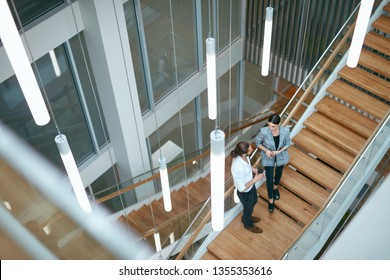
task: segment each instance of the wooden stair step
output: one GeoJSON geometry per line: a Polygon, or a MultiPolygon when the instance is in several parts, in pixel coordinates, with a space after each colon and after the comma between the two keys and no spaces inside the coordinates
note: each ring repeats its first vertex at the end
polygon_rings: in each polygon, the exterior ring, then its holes
{"type": "Polygon", "coordinates": [[[376,72],[386,77],[390,77],[390,60],[386,59],[386,58],[375,53],[364,48],[361,50],[361,54],[359,60],[359,64],[376,72]]]}
{"type": "Polygon", "coordinates": [[[180,191],[175,191],[171,192],[172,208],[172,210],[173,214],[178,215],[179,215],[187,211],[188,209],[187,199],[187,195],[185,191],[181,190],[183,191],[178,190],[180,191]]]}
{"type": "Polygon", "coordinates": [[[356,68],[352,68],[345,66],[338,72],[339,76],[356,85],[363,88],[372,93],[388,101],[390,100],[390,83],[381,78],[362,69],[357,67],[356,68]]]}
{"type": "Polygon", "coordinates": [[[197,182],[191,183],[188,187],[189,197],[190,199],[189,204],[190,202],[190,207],[193,207],[202,203],[207,200],[207,199],[210,195],[210,190],[209,185],[205,187],[203,183],[198,180],[197,182]]]}
{"type": "Polygon", "coordinates": [[[323,188],[300,173],[287,166],[284,168],[283,175],[281,180],[281,184],[300,197],[315,206],[321,208],[324,204],[330,194],[331,193],[323,188]]]}
{"type": "Polygon", "coordinates": [[[340,147],[356,156],[360,150],[363,146],[367,139],[353,132],[341,125],[319,113],[315,112],[309,118],[304,121],[305,126],[323,137],[336,144],[340,147]]]}
{"type": "Polygon", "coordinates": [[[206,251],[206,253],[202,255],[203,256],[199,259],[202,260],[221,260],[215,256],[208,251],[206,251]]]}
{"type": "Polygon", "coordinates": [[[371,31],[367,33],[365,37],[364,44],[365,45],[382,53],[388,56],[390,55],[390,39],[387,38],[373,31],[371,31]]]}
{"type": "Polygon", "coordinates": [[[372,28],[373,27],[388,34],[390,33],[390,18],[384,15],[380,15],[372,24],[372,28]]]}
{"type": "Polygon", "coordinates": [[[289,148],[290,160],[290,165],[301,172],[321,186],[329,190],[333,190],[337,186],[343,176],[338,172],[323,163],[322,163],[296,148],[294,145],[289,148]]]}
{"type": "Polygon", "coordinates": [[[127,215],[127,221],[132,228],[136,231],[142,235],[143,235],[147,232],[152,228],[153,228],[153,225],[146,221],[144,219],[141,215],[139,215],[138,211],[133,211],[127,215]]]}
{"type": "MultiPolygon", "coordinates": [[[[211,254],[215,256],[219,259],[225,260],[229,260],[242,259],[242,260],[249,259],[261,259],[259,250],[255,250],[249,243],[239,242],[237,239],[237,237],[228,231],[225,230],[223,233],[223,239],[218,237],[207,247],[211,254]]],[[[247,230],[242,227],[243,234],[247,230]]],[[[257,234],[256,237],[259,235],[261,234],[257,234]]],[[[248,231],[249,233],[254,234],[252,233],[248,231]]]]}
{"type": "Polygon", "coordinates": [[[161,199],[158,200],[156,200],[152,201],[152,209],[155,220],[156,225],[158,226],[175,217],[171,210],[170,212],[165,211],[164,206],[163,200],[161,199]]]}
{"type": "MultiPolygon", "coordinates": [[[[279,189],[281,200],[274,201],[275,207],[276,207],[302,224],[305,225],[309,223],[317,212],[318,211],[308,203],[296,196],[292,193],[280,186],[279,189]]],[[[262,198],[268,201],[268,197],[267,190],[265,183],[259,188],[258,192],[262,198]]]]}
{"type": "Polygon", "coordinates": [[[155,225],[155,221],[153,216],[152,215],[152,211],[149,205],[144,205],[136,211],[138,214],[143,220],[143,221],[148,223],[151,227],[152,229],[155,225]]]}
{"type": "Polygon", "coordinates": [[[345,173],[354,159],[353,155],[338,146],[331,143],[327,141],[323,138],[307,129],[302,129],[293,139],[293,141],[296,145],[301,147],[313,155],[332,166],[336,169],[343,173],[345,173]]]}
{"type": "Polygon", "coordinates": [[[381,120],[386,114],[388,109],[388,105],[375,98],[340,80],[336,80],[327,88],[327,92],[338,98],[371,115],[381,120]]]}
{"type": "Polygon", "coordinates": [[[347,127],[351,130],[360,135],[367,138],[372,134],[378,124],[378,123],[354,110],[329,97],[324,97],[320,102],[316,104],[316,109],[323,114],[330,118],[347,127]]]}
{"type": "Polygon", "coordinates": [[[390,2],[388,2],[383,9],[385,11],[389,13],[390,13],[390,2]]]}

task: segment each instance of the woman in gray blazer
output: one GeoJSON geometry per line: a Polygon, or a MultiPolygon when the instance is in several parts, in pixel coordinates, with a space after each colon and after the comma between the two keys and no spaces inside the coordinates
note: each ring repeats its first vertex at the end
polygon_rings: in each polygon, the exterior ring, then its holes
{"type": "Polygon", "coordinates": [[[280,200],[280,194],[278,190],[278,186],[281,179],[284,166],[289,162],[289,155],[287,150],[291,144],[290,131],[288,127],[280,126],[280,116],[276,114],[269,116],[268,122],[268,126],[261,128],[256,138],[256,146],[260,149],[262,164],[266,172],[266,182],[269,201],[268,208],[269,212],[273,212],[274,208],[274,200],[280,200]]]}

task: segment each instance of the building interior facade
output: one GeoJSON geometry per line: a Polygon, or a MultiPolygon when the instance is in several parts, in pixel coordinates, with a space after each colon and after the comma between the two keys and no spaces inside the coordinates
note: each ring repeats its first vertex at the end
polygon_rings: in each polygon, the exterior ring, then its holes
{"type": "MultiPolygon", "coordinates": [[[[301,101],[298,94],[310,88],[313,100],[320,95],[329,78],[344,63],[351,39],[346,31],[353,28],[361,1],[263,0],[55,0],[36,1],[6,0],[10,9],[50,115],[50,122],[42,126],[36,125],[4,46],[0,45],[0,130],[1,181],[0,197],[2,218],[0,239],[2,259],[173,259],[186,248],[184,259],[212,259],[204,256],[208,245],[219,236],[206,223],[187,249],[185,244],[207,214],[210,204],[207,198],[193,203],[185,196],[184,215],[178,217],[172,209],[168,228],[158,226],[164,210],[153,205],[163,197],[159,173],[159,157],[164,156],[168,165],[170,189],[174,208],[173,194],[210,175],[210,133],[217,128],[226,133],[226,156],[238,141],[252,142],[260,127],[265,126],[270,113],[279,113],[293,131],[310,127],[305,121],[314,110],[307,99],[301,101]],[[59,134],[66,135],[93,213],[85,213],[79,208],[54,138],[59,134]],[[208,113],[206,47],[205,42],[210,36],[216,40],[217,82],[217,119],[209,120],[208,113]],[[261,74],[265,12],[268,5],[274,8],[269,72],[266,77],[261,74]],[[150,218],[139,216],[145,227],[143,231],[134,229],[129,214],[146,206],[151,207],[150,218]],[[286,110],[300,101],[307,110],[298,109],[290,120],[286,110]],[[341,41],[346,45],[337,51],[328,65],[325,61],[341,41]],[[323,75],[315,84],[310,84],[319,73],[323,75]]],[[[345,196],[345,202],[336,213],[316,214],[304,221],[280,207],[280,213],[293,220],[307,231],[301,235],[295,225],[290,227],[296,237],[280,255],[265,255],[264,259],[318,259],[340,229],[356,213],[350,210],[365,207],[368,194],[388,185],[389,111],[389,53],[378,52],[384,62],[383,72],[373,70],[383,82],[384,97],[374,97],[384,104],[384,114],[380,118],[362,109],[355,110],[365,116],[373,130],[366,136],[367,144],[357,148],[355,165],[342,171],[343,182],[353,188],[350,197],[341,191],[330,193],[345,196]],[[311,237],[310,249],[296,242],[317,231],[309,227],[317,217],[322,225],[331,220],[321,231],[326,237],[311,237]],[[357,172],[361,178],[352,184],[353,173],[357,172]],[[375,165],[358,165],[366,158],[375,165]]],[[[225,200],[225,226],[232,222],[241,210],[231,196],[225,200]]],[[[390,18],[388,0],[376,0],[371,15],[380,9],[383,16],[390,18]]],[[[384,49],[389,49],[389,33],[378,31],[386,39],[384,49]]],[[[226,176],[226,191],[231,185],[231,176],[226,176]]],[[[199,183],[210,189],[210,180],[199,183]]],[[[219,259],[235,258],[221,253],[219,259]]],[[[337,163],[325,163],[337,170],[337,163]]],[[[355,109],[352,102],[341,102],[355,109]]],[[[386,254],[371,258],[388,258],[386,254]]],[[[325,206],[315,208],[326,212],[325,206]]],[[[338,258],[330,252],[328,258],[338,258]]],[[[388,233],[389,223],[383,226],[388,233]]],[[[260,257],[248,255],[247,259],[260,257]]]]}

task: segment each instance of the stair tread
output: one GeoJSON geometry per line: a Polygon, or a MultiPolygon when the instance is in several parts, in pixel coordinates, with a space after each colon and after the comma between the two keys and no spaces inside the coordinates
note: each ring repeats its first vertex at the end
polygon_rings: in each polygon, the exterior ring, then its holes
{"type": "Polygon", "coordinates": [[[336,80],[327,88],[327,92],[362,110],[366,112],[379,119],[382,119],[386,114],[388,109],[388,105],[375,98],[340,80],[336,80]]]}
{"type": "Polygon", "coordinates": [[[386,77],[390,77],[390,61],[384,57],[377,54],[364,48],[361,50],[361,54],[359,60],[359,64],[372,70],[386,77]]]}
{"type": "Polygon", "coordinates": [[[293,138],[293,142],[297,145],[301,147],[325,162],[326,162],[343,173],[345,173],[353,161],[354,157],[352,154],[337,146],[327,141],[323,138],[314,133],[309,130],[304,128],[293,138]]]}
{"type": "Polygon", "coordinates": [[[372,24],[372,28],[373,27],[379,30],[384,32],[385,33],[390,33],[390,18],[384,15],[380,15],[372,24]]]}
{"type": "Polygon", "coordinates": [[[390,2],[388,2],[383,9],[385,11],[390,13],[390,2]]]}
{"type": "Polygon", "coordinates": [[[287,188],[292,192],[295,193],[310,203],[318,207],[318,208],[322,207],[325,202],[330,194],[328,191],[323,188],[300,173],[287,166],[284,168],[283,175],[281,180],[281,184],[287,188]]]}
{"type": "MultiPolygon", "coordinates": [[[[288,215],[292,217],[296,220],[305,225],[309,223],[317,212],[317,210],[312,206],[289,191],[281,187],[279,189],[281,199],[277,201],[274,201],[275,206],[288,215]]],[[[261,186],[258,191],[261,197],[268,201],[268,196],[265,184],[264,182],[264,186],[261,186]]]]}
{"type": "Polygon", "coordinates": [[[290,165],[316,182],[323,187],[329,190],[333,190],[337,186],[343,176],[338,172],[299,150],[296,147],[292,146],[289,148],[290,160],[290,165]]]}
{"type": "Polygon", "coordinates": [[[358,86],[363,88],[372,93],[386,100],[390,101],[390,83],[381,78],[362,69],[357,67],[356,68],[352,68],[345,66],[339,72],[339,76],[349,81],[358,86]]]}
{"type": "Polygon", "coordinates": [[[324,114],[342,124],[346,126],[350,129],[356,133],[368,138],[372,133],[375,129],[378,123],[354,110],[329,97],[324,97],[320,102],[316,104],[316,109],[323,114],[324,114]]]}
{"type": "Polygon", "coordinates": [[[389,56],[390,54],[390,39],[387,38],[381,35],[380,35],[373,31],[371,31],[367,33],[365,37],[364,44],[365,45],[376,50],[389,56]]]}
{"type": "Polygon", "coordinates": [[[359,135],[351,131],[330,119],[326,117],[321,114],[316,112],[312,114],[309,118],[304,121],[304,125],[313,131],[344,149],[354,155],[358,154],[360,150],[363,146],[366,141],[366,139],[359,135]]]}

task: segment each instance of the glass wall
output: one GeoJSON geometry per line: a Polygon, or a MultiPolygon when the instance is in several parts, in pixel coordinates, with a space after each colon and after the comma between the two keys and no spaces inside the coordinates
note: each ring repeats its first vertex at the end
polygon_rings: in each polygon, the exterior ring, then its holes
{"type": "Polygon", "coordinates": [[[79,41],[75,37],[70,43],[62,45],[51,51],[52,55],[48,53],[34,62],[33,69],[37,70],[36,76],[51,116],[51,120],[46,126],[36,126],[15,75],[0,83],[0,120],[7,125],[56,165],[63,169],[62,163],[54,139],[57,134],[57,130],[66,135],[76,161],[79,165],[95,153],[95,147],[104,145],[107,140],[103,132],[104,123],[103,118],[98,112],[98,101],[94,94],[94,90],[86,72],[86,65],[81,57],[79,41]],[[54,64],[59,64],[59,71],[55,71],[54,64]],[[86,106],[85,99],[94,100],[86,106]],[[91,136],[92,125],[95,133],[91,136]],[[75,46],[72,53],[71,46],[75,46]],[[79,72],[82,75],[76,76],[79,72]]]}
{"type": "Polygon", "coordinates": [[[22,26],[26,25],[51,10],[60,5],[64,3],[64,0],[54,0],[36,1],[14,0],[7,0],[17,26],[20,27],[19,18],[22,26]],[[18,16],[16,16],[15,9],[16,9],[18,16]]]}

